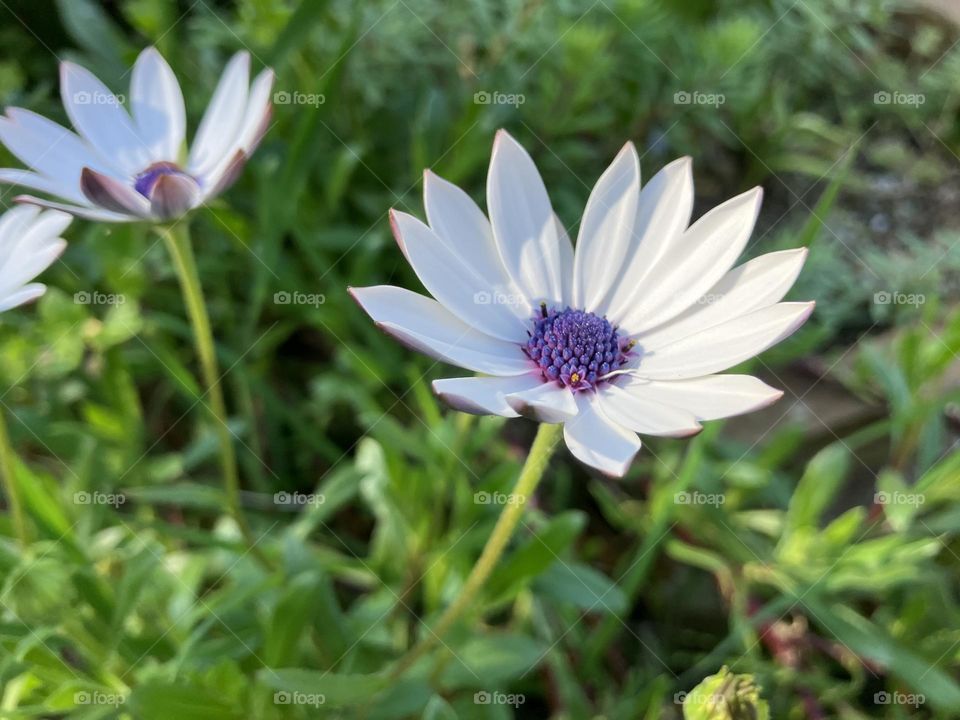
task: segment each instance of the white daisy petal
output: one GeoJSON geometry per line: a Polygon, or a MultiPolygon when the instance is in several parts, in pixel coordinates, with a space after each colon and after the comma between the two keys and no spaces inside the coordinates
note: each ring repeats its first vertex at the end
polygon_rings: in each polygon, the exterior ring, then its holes
{"type": "Polygon", "coordinates": [[[398,241],[414,271],[430,294],[463,321],[483,332],[499,339],[519,343],[526,342],[528,324],[515,314],[510,303],[496,301],[491,295],[492,288],[483,276],[462,260],[461,256],[440,239],[426,224],[408,214],[391,210],[391,223],[398,241]]]}
{"type": "Polygon", "coordinates": [[[635,374],[640,377],[659,380],[683,379],[703,376],[725,370],[758,354],[792,334],[806,321],[814,307],[814,302],[804,303],[780,303],[747,314],[651,351],[645,346],[635,374]]]}
{"type": "Polygon", "coordinates": [[[604,413],[611,421],[637,433],[657,436],[676,437],[688,437],[703,430],[692,413],[680,408],[668,406],[612,383],[608,383],[598,390],[597,400],[604,413]]]}
{"type": "Polygon", "coordinates": [[[640,193],[640,171],[639,158],[633,144],[628,142],[600,178],[592,190],[581,221],[575,256],[573,303],[579,307],[599,307],[609,291],[626,258],[632,242],[640,193]]]}
{"type": "Polygon", "coordinates": [[[516,344],[498,340],[482,333],[462,322],[436,301],[404,289],[388,286],[350,288],[351,295],[382,329],[414,348],[436,359],[477,372],[498,376],[511,376],[529,373],[532,365],[516,344]]]}
{"type": "Polygon", "coordinates": [[[539,375],[527,374],[513,377],[474,377],[441,379],[433,381],[432,385],[435,393],[445,402],[455,409],[472,414],[493,414],[505,417],[519,417],[518,413],[507,403],[505,396],[511,393],[527,390],[543,383],[539,375]]]}
{"type": "Polygon", "coordinates": [[[212,196],[228,185],[236,178],[227,177],[236,163],[237,154],[241,153],[245,158],[250,156],[266,132],[271,112],[271,93],[275,74],[268,67],[258,75],[251,86],[243,121],[238,130],[234,142],[219,162],[206,172],[202,179],[205,187],[211,189],[207,196],[212,196]]]}
{"type": "Polygon", "coordinates": [[[508,309],[525,322],[532,316],[533,308],[510,278],[497,251],[489,221],[469,195],[456,186],[427,170],[424,174],[424,204],[429,226],[448,248],[462,259],[464,265],[471,269],[485,283],[492,300],[506,305],[508,309]]]}
{"type": "Polygon", "coordinates": [[[559,303],[562,299],[563,279],[561,273],[560,247],[554,215],[545,186],[530,156],[507,132],[499,130],[493,148],[487,183],[488,210],[499,253],[510,276],[532,304],[536,305],[540,302],[559,303]]]}
{"type": "Polygon", "coordinates": [[[579,393],[576,398],[579,409],[577,417],[564,425],[564,436],[568,449],[580,461],[610,476],[621,477],[626,473],[634,457],[641,447],[641,442],[637,435],[608,419],[600,408],[596,397],[589,397],[584,393],[579,393]]]}
{"type": "Polygon", "coordinates": [[[35,249],[27,247],[21,247],[18,256],[4,266],[2,277],[0,277],[0,296],[7,296],[15,292],[29,281],[44,271],[60,257],[66,248],[66,241],[59,239],[53,242],[44,243],[44,247],[35,249]]]}
{"type": "Polygon", "coordinates": [[[133,117],[140,135],[147,146],[152,161],[178,161],[185,138],[186,120],[183,96],[178,81],[167,63],[153,46],[140,53],[132,71],[131,92],[131,105],[133,117]]]}
{"type": "Polygon", "coordinates": [[[534,419],[541,422],[552,423],[564,422],[575,417],[579,411],[573,393],[567,388],[554,383],[541,382],[530,389],[512,393],[506,396],[506,400],[510,407],[520,415],[534,419]]]}
{"type": "Polygon", "coordinates": [[[616,384],[630,394],[662,405],[680,409],[692,414],[698,421],[706,421],[734,416],[764,408],[781,398],[784,392],[771,387],[757,378],[751,376],[726,374],[701,377],[675,381],[652,381],[630,376],[621,376],[616,384]]]}
{"type": "Polygon", "coordinates": [[[646,348],[658,348],[764,307],[768,307],[782,300],[796,279],[808,254],[806,247],[766,254],[741,265],[728,273],[702,296],[697,303],[670,321],[638,336],[639,343],[646,348]]]}
{"type": "Polygon", "coordinates": [[[11,108],[7,110],[8,117],[0,117],[0,141],[23,163],[52,182],[65,193],[60,196],[75,202],[81,202],[82,194],[79,188],[80,175],[84,167],[89,167],[109,175],[110,170],[79,137],[58,124],[29,111],[17,108],[11,108]]]}
{"type": "Polygon", "coordinates": [[[66,61],[61,63],[61,97],[66,111],[73,125],[102,158],[108,158],[111,164],[127,175],[132,176],[151,163],[149,149],[118,97],[90,72],[81,66],[66,61]]]}
{"type": "Polygon", "coordinates": [[[561,302],[562,306],[574,305],[574,292],[573,288],[574,282],[575,250],[568,234],[558,216],[554,214],[556,229],[560,251],[560,261],[562,285],[561,290],[561,302]]]}
{"type": "Polygon", "coordinates": [[[10,294],[5,296],[0,296],[0,313],[22,305],[40,297],[46,292],[46,285],[39,283],[33,283],[22,287],[10,294]]]}
{"type": "Polygon", "coordinates": [[[762,190],[758,187],[731,199],[711,210],[690,227],[678,240],[667,247],[653,274],[647,279],[645,292],[640,302],[624,314],[620,323],[631,335],[641,332],[671,319],[694,303],[727,273],[743,251],[752,232],[762,202],[762,190]]]}
{"type": "Polygon", "coordinates": [[[0,184],[8,184],[30,189],[36,191],[66,198],[80,203],[87,204],[87,200],[78,187],[71,186],[59,180],[51,179],[37,173],[30,171],[11,169],[0,169],[0,184]]]}
{"type": "Polygon", "coordinates": [[[618,273],[605,300],[597,305],[594,311],[608,316],[612,322],[620,324],[625,315],[643,301],[646,280],[668,247],[677,241],[688,225],[693,203],[692,162],[688,156],[672,162],[659,171],[641,190],[634,227],[632,244],[623,263],[618,266],[618,273]]]}
{"type": "Polygon", "coordinates": [[[6,212],[0,219],[0,311],[10,309],[42,295],[46,287],[40,283],[28,283],[52,264],[66,247],[66,243],[58,236],[70,222],[71,217],[55,211],[40,212],[38,208],[30,206],[18,206],[6,212]]]}
{"type": "Polygon", "coordinates": [[[237,139],[245,117],[247,105],[250,59],[249,53],[241,52],[234,55],[226,67],[216,88],[194,138],[188,162],[188,170],[196,176],[206,177],[227,157],[231,155],[230,151],[237,139]]]}
{"type": "Polygon", "coordinates": [[[96,221],[115,222],[128,222],[140,219],[134,216],[125,215],[97,208],[60,203],[28,195],[21,195],[14,198],[14,202],[66,212],[74,216],[96,221]]]}

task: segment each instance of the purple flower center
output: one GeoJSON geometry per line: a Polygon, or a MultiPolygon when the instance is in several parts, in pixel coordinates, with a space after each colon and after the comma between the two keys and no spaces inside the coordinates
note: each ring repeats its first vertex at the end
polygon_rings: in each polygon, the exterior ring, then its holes
{"type": "Polygon", "coordinates": [[[547,309],[543,304],[540,313],[533,318],[534,327],[529,339],[523,348],[528,357],[537,364],[545,380],[554,381],[574,391],[592,388],[604,380],[608,374],[626,362],[628,353],[633,346],[632,342],[621,342],[617,329],[605,318],[589,312],[567,308],[561,311],[547,309]]]}
{"type": "Polygon", "coordinates": [[[186,175],[175,163],[169,162],[158,162],[150,166],[145,170],[136,176],[134,184],[135,190],[145,197],[150,199],[155,185],[162,176],[169,175],[186,175]]]}

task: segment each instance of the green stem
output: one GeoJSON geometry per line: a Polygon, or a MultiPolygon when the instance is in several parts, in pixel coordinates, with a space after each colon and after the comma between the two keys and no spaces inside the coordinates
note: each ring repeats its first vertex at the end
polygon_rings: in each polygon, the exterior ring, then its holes
{"type": "Polygon", "coordinates": [[[399,660],[391,673],[391,680],[400,677],[422,657],[432,649],[469,607],[497,564],[522,516],[527,501],[535,492],[559,440],[562,425],[542,423],[517,481],[512,491],[515,501],[506,504],[478,560],[471,571],[459,596],[445,611],[436,624],[410,651],[399,660]]]}
{"type": "Polygon", "coordinates": [[[29,542],[28,530],[20,493],[16,471],[16,457],[12,446],[10,442],[4,412],[0,410],[0,475],[13,519],[16,534],[22,546],[26,547],[29,542]]]}
{"type": "Polygon", "coordinates": [[[231,432],[227,423],[227,415],[209,317],[190,240],[189,228],[185,220],[173,225],[157,228],[158,232],[164,239],[176,270],[193,331],[196,348],[200,361],[206,395],[210,401],[203,403],[212,416],[220,451],[220,461],[229,513],[236,521],[251,552],[269,569],[269,562],[262,552],[242,510],[240,499],[240,490],[236,456],[231,432]]]}

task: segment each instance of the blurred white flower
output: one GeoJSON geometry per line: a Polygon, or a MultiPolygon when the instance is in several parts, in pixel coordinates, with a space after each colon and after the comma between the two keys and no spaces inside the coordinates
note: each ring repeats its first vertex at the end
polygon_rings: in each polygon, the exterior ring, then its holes
{"type": "Polygon", "coordinates": [[[776,401],[783,393],[747,375],[714,375],[754,356],[795,332],[809,316],[815,303],[780,302],[797,277],[807,254],[805,248],[769,253],[731,269],[748,242],[762,199],[759,187],[721,204],[688,227],[694,197],[690,158],[669,163],[641,189],[639,157],[629,142],[594,186],[581,221],[576,252],[552,208],[543,182],[529,154],[503,130],[494,143],[487,184],[488,218],[463,191],[428,171],[424,178],[424,202],[429,225],[405,213],[392,212],[392,227],[403,253],[433,299],[390,285],[350,290],[378,326],[410,346],[437,359],[477,372],[481,377],[435,380],[434,390],[453,407],[470,413],[532,417],[546,423],[564,423],[564,440],[575,457],[609,475],[623,476],[641,445],[636,433],[676,437],[696,434],[704,421],[745,413],[776,401]]]}
{"type": "Polygon", "coordinates": [[[41,212],[39,208],[31,206],[21,206],[9,210],[0,217],[0,311],[5,311],[40,297],[46,290],[45,284],[29,282],[51,265],[62,254],[67,244],[60,236],[72,220],[70,215],[54,210],[41,212]]]}
{"type": "Polygon", "coordinates": [[[265,132],[271,112],[270,96],[274,77],[271,69],[264,70],[249,84],[249,53],[237,53],[227,65],[195,136],[189,154],[183,159],[186,127],[184,103],[180,87],[168,64],[152,46],[140,54],[132,71],[129,108],[88,70],[68,61],[61,64],[61,99],[76,133],[29,110],[11,107],[0,121],[0,141],[31,170],[0,169],[0,182],[22,186],[59,198],[61,203],[30,196],[20,196],[16,200],[62,210],[89,219],[117,222],[147,219],[157,221],[173,219],[215,197],[234,181],[265,132]]]}

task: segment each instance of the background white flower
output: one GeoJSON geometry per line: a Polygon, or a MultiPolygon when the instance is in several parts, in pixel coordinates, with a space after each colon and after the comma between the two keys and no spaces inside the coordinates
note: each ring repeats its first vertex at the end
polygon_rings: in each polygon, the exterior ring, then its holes
{"type": "Polygon", "coordinates": [[[249,84],[250,57],[245,51],[235,55],[226,67],[198,129],[188,156],[183,158],[186,126],[183,96],[173,72],[157,50],[151,47],[141,52],[133,68],[130,92],[130,109],[88,70],[68,61],[61,64],[61,99],[76,133],[24,108],[9,108],[0,121],[0,141],[31,170],[0,169],[0,182],[22,186],[62,199],[60,203],[25,195],[16,200],[63,210],[82,217],[103,221],[166,220],[177,217],[216,196],[234,181],[265,132],[271,112],[270,96],[274,77],[271,69],[264,70],[249,84]]]}
{"type": "Polygon", "coordinates": [[[553,211],[543,182],[528,153],[503,130],[494,143],[487,185],[488,218],[462,190],[427,171],[423,190],[428,225],[405,213],[392,212],[393,229],[401,249],[433,299],[389,285],[350,290],[378,326],[414,348],[440,360],[480,373],[481,377],[435,380],[433,389],[453,407],[467,412],[515,417],[522,414],[547,423],[564,423],[565,442],[575,457],[605,473],[622,477],[641,445],[636,433],[678,437],[697,433],[703,421],[745,413],[776,401],[783,393],[748,375],[714,375],[754,356],[795,332],[809,316],[815,303],[780,302],[797,277],[807,254],[804,248],[767,254],[730,269],[747,245],[763,196],[758,187],[721,204],[688,227],[694,198],[690,158],[669,163],[641,189],[639,159],[632,143],[627,143],[593,188],[581,221],[576,252],[553,211]]]}
{"type": "Polygon", "coordinates": [[[62,254],[67,244],[60,236],[72,220],[70,215],[56,211],[41,212],[39,208],[31,206],[21,206],[9,210],[0,217],[0,311],[5,311],[35,299],[44,294],[46,285],[29,282],[51,265],[62,254]]]}

